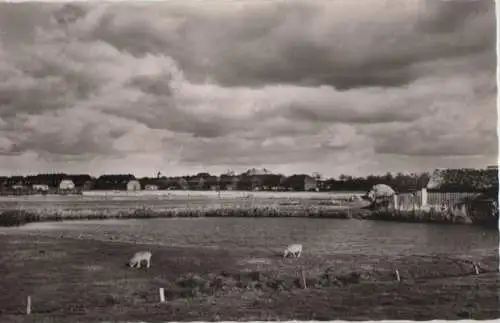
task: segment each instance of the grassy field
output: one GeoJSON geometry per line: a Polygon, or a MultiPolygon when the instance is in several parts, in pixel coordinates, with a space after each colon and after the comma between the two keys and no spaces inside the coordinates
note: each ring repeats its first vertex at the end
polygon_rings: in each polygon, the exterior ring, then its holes
{"type": "MultiPolygon", "coordinates": [[[[217,196],[211,196],[216,192],[200,192],[181,191],[166,195],[160,195],[156,192],[139,194],[124,192],[111,195],[106,195],[111,192],[98,192],[92,195],[76,196],[14,196],[0,197],[0,225],[18,225],[31,222],[79,219],[135,218],[178,217],[208,217],[225,216],[266,217],[305,216],[326,216],[338,218],[345,218],[352,215],[353,211],[369,204],[364,201],[348,202],[349,194],[336,195],[334,200],[331,194],[319,194],[312,199],[311,193],[300,194],[257,192],[263,194],[248,195],[254,192],[231,192],[217,196]]],[[[164,191],[163,194],[171,193],[164,191]]]]}
{"type": "MultiPolygon", "coordinates": [[[[328,192],[249,192],[227,191],[218,196],[217,192],[192,191],[112,192],[103,192],[95,191],[86,195],[0,196],[0,226],[20,225],[31,222],[90,219],[112,219],[175,217],[315,217],[348,218],[411,222],[455,222],[447,213],[435,210],[397,211],[386,210],[370,211],[364,208],[371,203],[361,199],[349,199],[355,196],[360,196],[359,192],[332,193],[328,192]]],[[[469,223],[498,227],[498,222],[495,218],[484,217],[480,219],[470,219],[469,223]]]]}
{"type": "Polygon", "coordinates": [[[500,317],[498,261],[498,256],[480,259],[480,275],[475,275],[471,262],[455,258],[423,256],[401,257],[381,257],[339,254],[320,257],[306,252],[298,259],[284,259],[280,257],[280,250],[260,251],[255,250],[180,248],[84,240],[30,236],[19,234],[0,234],[0,312],[1,322],[89,322],[112,320],[138,320],[152,322],[166,321],[261,320],[368,320],[394,319],[405,320],[458,319],[492,319],[500,317]],[[130,269],[124,265],[133,252],[147,249],[153,252],[152,267],[148,269],[130,269]],[[159,287],[166,288],[167,303],[159,303],[159,287]],[[32,298],[32,315],[25,316],[27,295],[32,298]],[[394,272],[397,268],[402,281],[396,282],[394,272]],[[301,272],[304,272],[307,288],[303,288],[301,272]]]}

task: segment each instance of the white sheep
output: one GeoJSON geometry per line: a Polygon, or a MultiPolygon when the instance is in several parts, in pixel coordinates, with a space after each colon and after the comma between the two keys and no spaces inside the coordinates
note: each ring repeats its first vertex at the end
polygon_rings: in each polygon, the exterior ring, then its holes
{"type": "Polygon", "coordinates": [[[129,266],[133,268],[134,267],[141,268],[141,263],[146,260],[146,268],[150,268],[151,262],[152,253],[148,251],[139,251],[141,252],[136,252],[133,256],[129,261],[129,266]]]}
{"type": "Polygon", "coordinates": [[[283,256],[284,258],[289,257],[287,256],[291,254],[297,258],[299,258],[302,252],[302,244],[290,244],[284,251],[283,256]]]}

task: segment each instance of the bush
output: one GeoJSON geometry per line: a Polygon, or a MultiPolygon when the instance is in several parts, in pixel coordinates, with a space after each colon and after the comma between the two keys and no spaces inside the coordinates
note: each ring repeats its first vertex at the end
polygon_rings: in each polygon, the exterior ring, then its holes
{"type": "Polygon", "coordinates": [[[0,213],[0,226],[20,226],[30,222],[37,221],[38,217],[34,214],[21,210],[7,210],[0,213]]]}

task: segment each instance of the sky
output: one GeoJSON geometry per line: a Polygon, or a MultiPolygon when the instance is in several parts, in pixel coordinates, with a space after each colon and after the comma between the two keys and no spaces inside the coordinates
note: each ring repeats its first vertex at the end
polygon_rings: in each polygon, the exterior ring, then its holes
{"type": "Polygon", "coordinates": [[[131,173],[140,176],[193,174],[202,171],[219,174],[228,170],[241,171],[254,167],[284,174],[319,172],[323,176],[382,174],[388,172],[419,172],[442,168],[482,168],[497,162],[496,29],[494,0],[397,0],[340,0],[282,1],[278,0],[202,1],[171,0],[150,2],[68,2],[0,3],[0,175],[54,172],[101,174],[108,173],[131,173]]]}

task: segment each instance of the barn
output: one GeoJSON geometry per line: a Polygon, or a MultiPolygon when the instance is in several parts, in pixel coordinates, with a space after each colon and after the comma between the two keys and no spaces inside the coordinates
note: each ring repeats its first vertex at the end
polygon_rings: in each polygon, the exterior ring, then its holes
{"type": "Polygon", "coordinates": [[[33,190],[36,191],[40,191],[45,192],[49,190],[49,186],[45,184],[33,184],[32,187],[33,190]]]}
{"type": "Polygon", "coordinates": [[[154,184],[149,184],[145,185],[145,190],[150,191],[154,191],[158,190],[158,186],[154,184]]]}
{"type": "Polygon", "coordinates": [[[69,179],[65,179],[60,182],[59,187],[60,190],[73,190],[75,187],[75,185],[73,181],[69,179]]]}
{"type": "Polygon", "coordinates": [[[127,184],[127,191],[137,191],[141,190],[141,185],[139,181],[137,180],[130,180],[127,184]]]}

